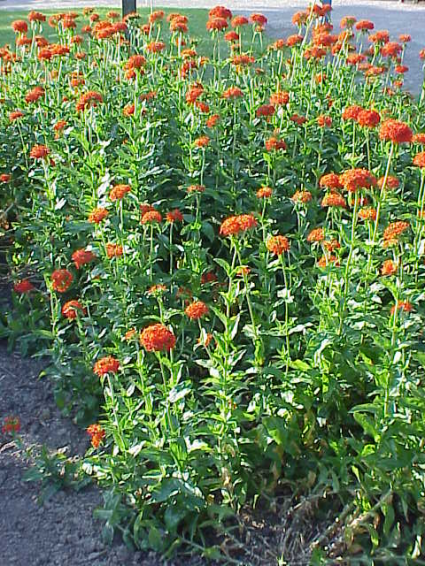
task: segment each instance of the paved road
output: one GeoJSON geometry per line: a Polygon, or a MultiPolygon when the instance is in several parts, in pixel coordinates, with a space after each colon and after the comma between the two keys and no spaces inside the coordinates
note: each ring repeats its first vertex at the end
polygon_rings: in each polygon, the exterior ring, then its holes
{"type": "MultiPolygon", "coordinates": [[[[400,33],[409,33],[412,37],[412,42],[409,47],[405,61],[410,70],[406,77],[406,84],[413,92],[418,92],[422,83],[423,74],[422,63],[418,56],[420,49],[425,48],[425,2],[418,5],[384,1],[346,0],[334,0],[333,20],[336,30],[340,29],[338,24],[342,16],[352,15],[360,19],[371,19],[375,24],[376,29],[385,29],[389,31],[392,37],[396,39],[400,33]]],[[[308,5],[308,0],[138,0],[138,6],[142,7],[151,6],[155,7],[196,8],[210,8],[218,4],[223,4],[232,9],[243,12],[261,11],[269,18],[268,32],[274,37],[285,37],[294,30],[290,22],[293,12],[308,5]]],[[[40,10],[49,8],[63,11],[80,6],[120,6],[120,0],[0,0],[0,10],[5,9],[40,10]]]]}

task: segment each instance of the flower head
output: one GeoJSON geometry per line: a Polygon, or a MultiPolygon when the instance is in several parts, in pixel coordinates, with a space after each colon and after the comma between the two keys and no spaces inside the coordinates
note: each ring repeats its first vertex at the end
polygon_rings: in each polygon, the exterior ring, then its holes
{"type": "Polygon", "coordinates": [[[140,335],[140,344],[148,351],[170,351],[175,347],[176,341],[175,335],[163,324],[157,323],[144,328],[140,335]]]}
{"type": "Polygon", "coordinates": [[[98,448],[103,441],[105,437],[105,431],[101,426],[100,424],[93,424],[86,428],[87,435],[88,434],[89,435],[91,439],[91,443],[94,448],[98,448]]]}
{"type": "Polygon", "coordinates": [[[266,244],[268,251],[278,256],[282,255],[284,252],[288,252],[290,249],[290,243],[287,237],[281,235],[277,235],[269,238],[266,244]]]}
{"type": "Polygon", "coordinates": [[[185,308],[185,313],[190,319],[195,320],[199,319],[208,314],[209,310],[207,306],[204,302],[200,301],[194,301],[185,308]]]}
{"type": "Polygon", "coordinates": [[[35,289],[34,285],[27,279],[22,279],[14,284],[13,289],[16,293],[22,294],[26,294],[30,292],[35,289]]]}
{"type": "Polygon", "coordinates": [[[79,301],[75,300],[70,300],[63,305],[61,311],[62,313],[67,319],[72,320],[76,319],[78,314],[85,314],[86,310],[79,301]]]}
{"type": "Polygon", "coordinates": [[[17,433],[20,431],[21,425],[19,417],[13,416],[8,416],[4,418],[4,423],[2,427],[2,433],[5,434],[17,433]]]}
{"type": "Polygon", "coordinates": [[[253,215],[249,214],[243,214],[241,215],[231,216],[225,219],[222,223],[220,229],[220,235],[224,236],[228,236],[237,235],[257,226],[257,222],[253,215]]]}
{"type": "Polygon", "coordinates": [[[56,291],[62,293],[66,292],[72,284],[73,278],[72,274],[66,269],[60,269],[54,271],[51,276],[52,282],[52,288],[56,291]]]}
{"type": "Polygon", "coordinates": [[[84,265],[89,263],[95,259],[96,259],[96,255],[92,252],[88,250],[82,249],[77,249],[71,256],[76,268],[79,269],[84,265]]]}
{"type": "Polygon", "coordinates": [[[100,377],[110,373],[116,374],[120,368],[120,363],[115,357],[111,356],[107,356],[102,358],[96,362],[93,369],[94,373],[100,377]]]}
{"type": "Polygon", "coordinates": [[[123,199],[126,194],[132,191],[130,185],[124,184],[119,184],[114,186],[113,186],[109,194],[110,201],[114,201],[123,199]]]}
{"type": "Polygon", "coordinates": [[[408,125],[403,122],[391,119],[388,119],[382,123],[380,128],[379,135],[380,139],[387,141],[390,141],[396,144],[405,143],[410,143],[413,137],[413,133],[411,129],[408,125]]]}
{"type": "Polygon", "coordinates": [[[98,224],[107,217],[109,213],[108,210],[102,207],[97,207],[99,208],[95,208],[89,215],[88,218],[88,222],[98,224]]]}

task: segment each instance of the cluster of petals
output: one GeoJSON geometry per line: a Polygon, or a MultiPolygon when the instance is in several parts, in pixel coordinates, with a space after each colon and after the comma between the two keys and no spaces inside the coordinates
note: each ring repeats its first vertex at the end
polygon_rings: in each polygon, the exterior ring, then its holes
{"type": "Polygon", "coordinates": [[[242,214],[240,215],[230,216],[223,221],[220,227],[220,236],[229,236],[238,235],[247,231],[248,230],[257,226],[257,222],[253,215],[249,214],[242,214]]]}

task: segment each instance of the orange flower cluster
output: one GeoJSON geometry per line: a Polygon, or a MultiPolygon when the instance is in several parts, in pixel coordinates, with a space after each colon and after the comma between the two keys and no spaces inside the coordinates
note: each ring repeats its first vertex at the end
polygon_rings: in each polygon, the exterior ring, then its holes
{"type": "Polygon", "coordinates": [[[60,269],[54,271],[51,276],[52,282],[52,288],[58,292],[63,293],[67,291],[71,285],[73,281],[73,277],[71,273],[66,269],[60,269]]]}
{"type": "Polygon", "coordinates": [[[384,241],[391,242],[397,241],[398,239],[410,226],[409,222],[403,221],[397,221],[392,223],[391,223],[385,228],[383,236],[384,241]]]}
{"type": "Polygon", "coordinates": [[[207,306],[204,302],[200,301],[194,301],[185,308],[185,313],[189,318],[193,320],[197,320],[208,314],[209,310],[207,306]]]}
{"type": "Polygon", "coordinates": [[[143,330],[140,335],[140,344],[148,351],[156,351],[154,352],[169,351],[175,347],[176,341],[176,337],[165,325],[159,323],[148,326],[143,330]]]}
{"type": "Polygon", "coordinates": [[[278,256],[282,255],[284,252],[288,252],[290,249],[290,243],[287,237],[281,235],[277,235],[269,238],[266,244],[267,249],[272,253],[278,256]]]}
{"type": "Polygon", "coordinates": [[[411,129],[408,125],[403,122],[391,119],[388,119],[382,123],[379,133],[380,139],[393,142],[394,144],[409,143],[413,140],[413,133],[411,129]]]}
{"type": "Polygon", "coordinates": [[[361,188],[370,188],[376,185],[377,181],[375,177],[366,169],[357,168],[345,171],[340,176],[340,181],[343,187],[350,192],[355,192],[361,188]]]}
{"type": "Polygon", "coordinates": [[[114,201],[123,199],[126,194],[132,191],[130,185],[124,184],[119,184],[114,186],[113,186],[109,194],[110,201],[114,201]]]}
{"type": "Polygon", "coordinates": [[[100,424],[93,424],[88,427],[87,428],[86,430],[91,439],[91,443],[94,448],[98,448],[103,441],[105,437],[105,432],[103,428],[102,428],[100,424]]]}
{"type": "Polygon", "coordinates": [[[123,246],[119,244],[110,243],[106,243],[106,253],[108,258],[111,259],[115,257],[121,257],[123,254],[123,246]]]}
{"type": "Polygon", "coordinates": [[[222,223],[220,227],[220,236],[229,236],[238,235],[247,231],[257,226],[257,222],[253,215],[249,214],[240,214],[242,215],[231,216],[225,219],[222,223]]]}
{"type": "Polygon", "coordinates": [[[22,280],[15,283],[13,287],[13,288],[16,293],[22,294],[26,294],[30,292],[35,289],[34,285],[27,279],[22,279],[22,280]]]}
{"type": "Polygon", "coordinates": [[[63,305],[61,311],[64,317],[70,320],[75,320],[78,314],[86,314],[86,309],[82,306],[80,302],[76,300],[70,300],[63,305]]]}
{"type": "Polygon", "coordinates": [[[76,269],[80,269],[82,266],[91,262],[95,259],[96,259],[96,255],[92,252],[88,250],[83,249],[79,249],[74,252],[73,253],[71,257],[74,262],[76,269]]]}
{"type": "Polygon", "coordinates": [[[101,377],[109,373],[115,374],[119,371],[120,367],[120,363],[115,357],[111,356],[107,356],[102,358],[96,362],[93,368],[93,372],[100,377],[101,377]]]}
{"type": "Polygon", "coordinates": [[[104,220],[109,214],[108,210],[102,207],[97,207],[99,208],[95,208],[89,215],[88,218],[88,222],[98,224],[104,220]]]}
{"type": "Polygon", "coordinates": [[[15,434],[19,432],[21,428],[21,425],[19,417],[13,416],[8,416],[4,418],[4,423],[2,427],[2,433],[5,434],[15,434]]]}

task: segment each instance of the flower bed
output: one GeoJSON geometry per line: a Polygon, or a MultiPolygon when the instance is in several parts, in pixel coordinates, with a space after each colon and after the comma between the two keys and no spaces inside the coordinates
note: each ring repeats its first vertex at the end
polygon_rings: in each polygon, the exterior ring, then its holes
{"type": "Polygon", "coordinates": [[[196,41],[189,38],[187,16],[152,12],[148,23],[133,16],[122,22],[115,13],[100,21],[88,10],[80,35],[76,13],[51,17],[48,23],[57,29],[57,44],[49,43],[41,36],[42,14],[14,23],[16,50],[1,48],[0,173],[3,232],[12,241],[7,255],[14,282],[15,314],[8,314],[5,335],[51,356],[50,376],[56,383],[57,402],[87,428],[93,442],[82,468],[112,492],[102,513],[109,535],[118,527],[138,546],[171,553],[181,542],[197,545],[207,558],[219,555],[216,543],[236,523],[241,509],[286,493],[316,498],[318,513],[342,515],[318,542],[316,557],[365,549],[366,554],[420,556],[421,546],[424,479],[423,317],[425,168],[423,103],[402,90],[403,58],[409,36],[393,41],[370,22],[344,18],[338,35],[323,20],[325,12],[317,7],[294,15],[295,34],[268,45],[263,39],[264,15],[234,16],[223,7],[212,10],[206,25],[213,41],[210,58],[198,55],[196,41]]]}

